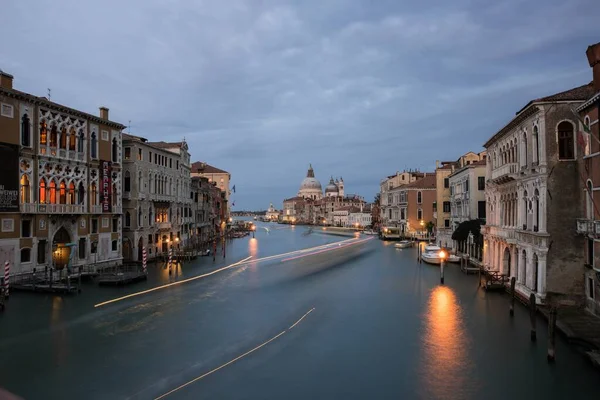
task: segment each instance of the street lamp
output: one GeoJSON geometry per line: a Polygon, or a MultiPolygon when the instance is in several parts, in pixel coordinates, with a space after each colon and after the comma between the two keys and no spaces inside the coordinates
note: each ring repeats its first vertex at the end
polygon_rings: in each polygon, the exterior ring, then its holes
{"type": "Polygon", "coordinates": [[[444,272],[445,260],[447,256],[447,255],[446,251],[442,249],[439,253],[440,261],[441,259],[440,268],[440,283],[443,284],[444,284],[444,272]]]}

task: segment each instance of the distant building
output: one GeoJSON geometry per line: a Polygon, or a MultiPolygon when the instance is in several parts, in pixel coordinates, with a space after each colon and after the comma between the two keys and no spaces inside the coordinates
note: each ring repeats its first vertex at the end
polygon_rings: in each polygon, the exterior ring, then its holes
{"type": "Polygon", "coordinates": [[[274,208],[273,203],[270,203],[270,205],[267,211],[266,210],[265,218],[270,221],[278,221],[278,220],[280,216],[280,212],[274,208]]]}
{"type": "Polygon", "coordinates": [[[213,166],[204,162],[194,162],[191,166],[191,177],[203,177],[207,178],[209,182],[214,183],[224,194],[224,199],[226,204],[225,219],[229,218],[232,205],[230,201],[231,188],[229,187],[231,179],[231,174],[228,172],[213,166]]]}
{"type": "Polygon", "coordinates": [[[392,226],[399,226],[401,213],[399,203],[399,193],[398,188],[413,182],[424,177],[427,174],[418,171],[406,170],[402,172],[398,172],[394,175],[389,176],[380,182],[380,201],[381,221],[383,225],[392,226]]]}
{"type": "Polygon", "coordinates": [[[372,215],[371,211],[372,205],[367,205],[361,209],[357,211],[352,211],[348,216],[348,225],[351,227],[365,228],[370,226],[372,222],[372,215]]]}

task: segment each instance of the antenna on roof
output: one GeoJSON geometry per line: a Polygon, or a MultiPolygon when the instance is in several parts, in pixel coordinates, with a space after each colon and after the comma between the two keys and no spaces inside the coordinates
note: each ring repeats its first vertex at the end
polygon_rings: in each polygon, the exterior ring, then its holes
{"type": "Polygon", "coordinates": [[[51,88],[47,88],[47,95],[49,102],[51,99],[51,88]]]}
{"type": "Polygon", "coordinates": [[[131,125],[131,120],[129,120],[128,123],[128,133],[131,134],[131,129],[130,131],[131,125]]]}

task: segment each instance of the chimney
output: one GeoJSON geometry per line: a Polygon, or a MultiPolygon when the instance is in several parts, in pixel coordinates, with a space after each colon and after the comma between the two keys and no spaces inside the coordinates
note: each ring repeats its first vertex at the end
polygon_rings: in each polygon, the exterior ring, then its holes
{"type": "Polygon", "coordinates": [[[596,44],[589,46],[586,52],[589,64],[593,71],[593,86],[596,91],[600,91],[600,43],[596,43],[596,44]]]}
{"type": "Polygon", "coordinates": [[[12,90],[13,88],[13,76],[4,72],[3,73],[0,69],[0,87],[12,90]]]}
{"type": "Polygon", "coordinates": [[[440,168],[439,167],[439,160],[436,160],[436,169],[440,168]]]}
{"type": "Polygon", "coordinates": [[[106,107],[103,106],[99,108],[100,112],[100,118],[105,120],[109,120],[109,109],[106,107]]]}

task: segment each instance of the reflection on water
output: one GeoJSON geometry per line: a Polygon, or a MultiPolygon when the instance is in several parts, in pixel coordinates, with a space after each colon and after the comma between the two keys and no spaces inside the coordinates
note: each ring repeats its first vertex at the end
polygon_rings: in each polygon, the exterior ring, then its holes
{"type": "MultiPolygon", "coordinates": [[[[68,354],[67,335],[65,326],[59,329],[53,330],[53,336],[52,338],[53,342],[52,349],[54,353],[55,361],[55,365],[66,365],[68,354]]],[[[59,296],[54,296],[52,301],[51,320],[51,326],[59,326],[63,321],[62,311],[63,307],[63,299],[59,296]]]]}
{"type": "Polygon", "coordinates": [[[258,240],[255,238],[251,238],[250,240],[249,238],[249,243],[248,247],[249,255],[253,257],[255,259],[258,253],[258,240]]]}
{"type": "Polygon", "coordinates": [[[431,292],[425,318],[425,328],[423,340],[424,353],[422,358],[422,367],[420,372],[422,383],[421,387],[428,392],[426,398],[462,399],[468,397],[468,378],[472,369],[470,362],[467,358],[468,342],[462,318],[460,306],[457,302],[454,292],[446,286],[438,286],[431,292]]]}

